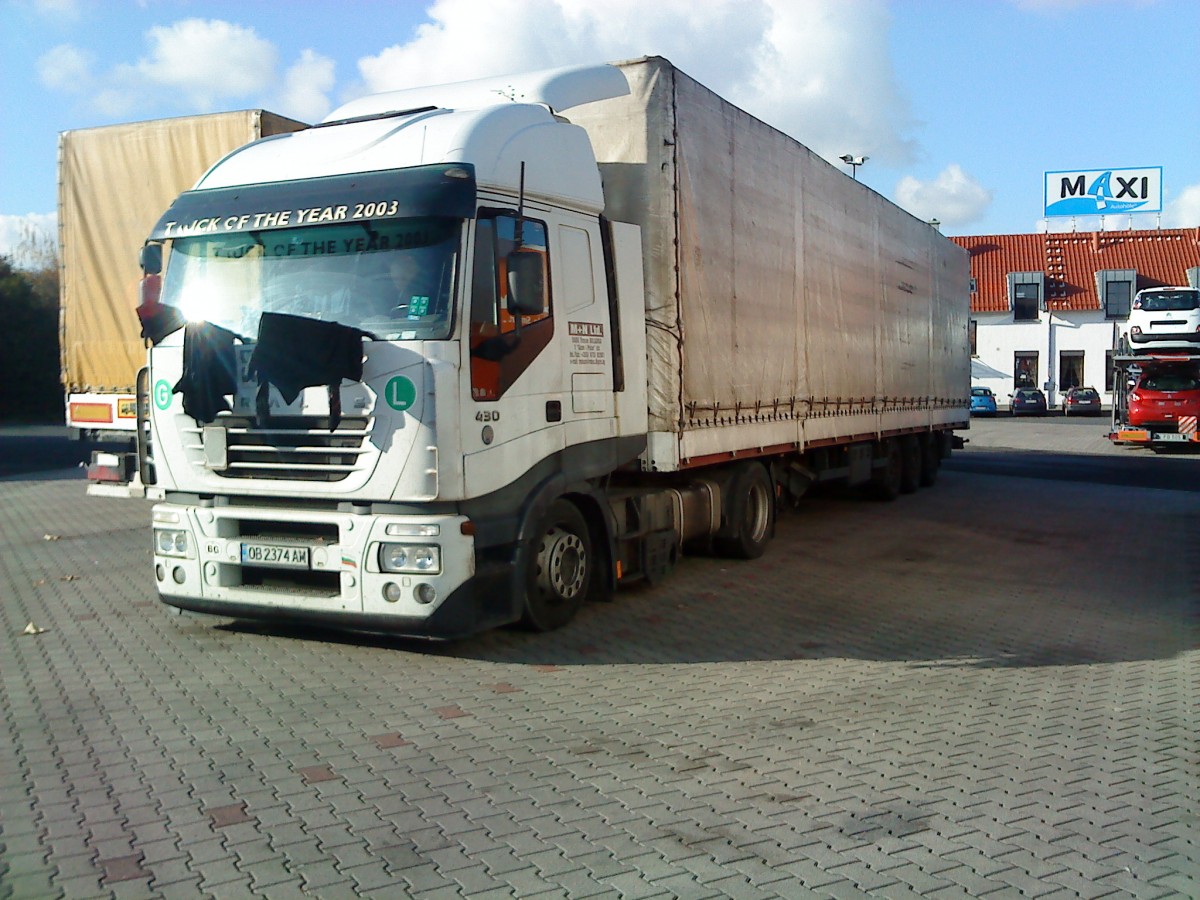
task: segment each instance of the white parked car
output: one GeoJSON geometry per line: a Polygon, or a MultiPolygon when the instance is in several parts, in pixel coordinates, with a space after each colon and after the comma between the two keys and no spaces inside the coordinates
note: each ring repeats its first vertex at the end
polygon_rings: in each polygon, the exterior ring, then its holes
{"type": "Polygon", "coordinates": [[[1139,291],[1134,300],[1128,323],[1128,336],[1130,348],[1135,352],[1189,349],[1200,353],[1200,290],[1187,287],[1159,287],[1139,291]]]}

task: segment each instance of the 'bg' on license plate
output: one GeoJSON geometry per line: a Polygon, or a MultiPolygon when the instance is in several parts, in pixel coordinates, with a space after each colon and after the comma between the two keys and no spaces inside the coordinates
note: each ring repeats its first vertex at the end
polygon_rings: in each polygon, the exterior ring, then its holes
{"type": "Polygon", "coordinates": [[[241,546],[241,561],[243,565],[306,569],[309,568],[309,548],[285,545],[251,542],[243,542],[241,546]]]}

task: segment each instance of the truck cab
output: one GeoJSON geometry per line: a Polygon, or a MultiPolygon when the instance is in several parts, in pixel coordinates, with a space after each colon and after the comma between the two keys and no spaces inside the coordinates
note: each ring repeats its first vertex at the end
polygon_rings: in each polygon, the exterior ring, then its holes
{"type": "Polygon", "coordinates": [[[455,634],[520,617],[511,551],[521,530],[533,528],[565,488],[634,461],[645,445],[645,402],[620,403],[624,384],[643,364],[620,353],[619,334],[641,335],[637,229],[603,227],[600,177],[587,135],[556,116],[550,105],[596,100],[629,89],[615,68],[594,67],[546,73],[520,89],[524,101],[496,105],[493,82],[388,94],[354,102],[310,130],[251,143],[222,160],[162,215],[149,240],[166,251],[157,305],[171,324],[149,353],[154,481],[164,500],[154,508],[156,577],[165,601],[184,608],[243,616],[269,612],[278,592],[303,594],[306,615],[352,625],[455,634]],[[617,285],[612,253],[625,257],[625,284],[617,285]]]}

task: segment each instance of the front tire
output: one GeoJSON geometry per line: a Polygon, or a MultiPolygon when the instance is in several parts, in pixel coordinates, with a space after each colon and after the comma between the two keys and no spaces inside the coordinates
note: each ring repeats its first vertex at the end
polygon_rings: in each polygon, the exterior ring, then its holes
{"type": "Polygon", "coordinates": [[[555,501],[532,536],[527,556],[525,584],[526,592],[522,624],[535,631],[551,631],[569,623],[590,596],[597,576],[595,556],[588,528],[578,508],[567,500],[560,499],[555,501]]]}

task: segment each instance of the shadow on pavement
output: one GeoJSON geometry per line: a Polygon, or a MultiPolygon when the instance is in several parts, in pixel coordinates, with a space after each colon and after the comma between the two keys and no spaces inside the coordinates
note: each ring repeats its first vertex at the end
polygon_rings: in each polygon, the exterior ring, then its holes
{"type": "MultiPolygon", "coordinates": [[[[776,542],[761,560],[744,562],[686,557],[665,585],[622,590],[611,603],[592,603],[564,630],[539,635],[508,627],[452,643],[237,623],[227,626],[236,630],[390,650],[512,664],[579,666],[847,659],[910,663],[915,666],[998,668],[1084,665],[1169,658],[1197,647],[1198,597],[1200,530],[1182,513],[1159,512],[1160,524],[1187,537],[1168,554],[1184,553],[1190,577],[1160,590],[1120,591],[1121,558],[1091,545],[1089,535],[1056,522],[995,530],[971,520],[972,475],[946,473],[942,478],[960,483],[886,505],[824,498],[781,520],[776,542]]],[[[993,494],[1011,493],[1009,479],[988,479],[993,494]]],[[[1030,516],[1029,507],[1016,503],[1011,516],[1030,516]]],[[[1032,480],[1024,490],[1034,497],[1045,490],[1032,480]]]]}

